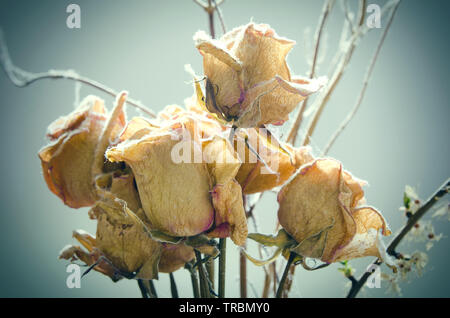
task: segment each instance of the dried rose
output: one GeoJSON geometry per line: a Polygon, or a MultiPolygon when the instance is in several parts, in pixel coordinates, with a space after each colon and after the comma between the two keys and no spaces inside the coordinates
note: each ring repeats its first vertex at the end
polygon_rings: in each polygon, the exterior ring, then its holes
{"type": "Polygon", "coordinates": [[[249,147],[245,145],[241,139],[236,138],[235,149],[239,156],[242,163],[236,177],[236,179],[242,187],[244,194],[249,194],[266,191],[282,185],[292,176],[299,167],[313,160],[309,147],[294,148],[287,144],[278,141],[265,129],[246,129],[245,132],[248,137],[249,147]],[[248,149],[250,147],[257,152],[260,159],[252,152],[248,149]]]}
{"type": "Polygon", "coordinates": [[[385,235],[389,236],[390,232],[382,215],[374,208],[360,205],[364,200],[364,193],[361,187],[362,182],[356,179],[349,173],[343,170],[342,166],[338,161],[331,159],[318,159],[300,169],[296,175],[280,192],[278,197],[279,205],[278,217],[281,225],[295,240],[299,244],[292,250],[305,257],[317,258],[329,263],[364,256],[381,256],[379,230],[385,235]]]}
{"type": "MultiPolygon", "coordinates": [[[[97,199],[93,182],[92,169],[97,145],[107,119],[106,109],[102,100],[94,96],[88,96],[83,100],[78,108],[70,114],[55,121],[49,126],[47,135],[53,143],[40,150],[39,155],[45,180],[50,190],[55,194],[67,205],[73,208],[78,208],[93,205],[97,199]]],[[[112,135],[117,135],[126,122],[123,112],[113,130],[112,135]]]]}
{"type": "Polygon", "coordinates": [[[315,80],[296,77],[292,77],[286,62],[286,56],[296,42],[278,36],[268,25],[250,23],[234,29],[217,40],[212,39],[203,31],[197,32],[194,37],[195,45],[203,56],[203,66],[207,81],[206,89],[207,100],[206,105],[209,111],[216,114],[220,119],[233,122],[237,127],[258,127],[264,124],[280,124],[288,119],[288,114],[295,108],[298,103],[309,95],[319,90],[324,83],[323,79],[315,80]]]}
{"type": "MultiPolygon", "coordinates": [[[[221,186],[232,182],[240,164],[232,149],[223,148],[224,144],[221,138],[206,139],[217,130],[222,131],[221,127],[215,124],[203,130],[204,125],[197,121],[200,115],[186,111],[175,116],[167,116],[165,126],[150,130],[140,138],[125,140],[107,151],[106,157],[113,162],[124,161],[131,167],[135,176],[144,212],[152,229],[174,237],[189,237],[208,232],[221,225],[216,223],[216,217],[221,215],[220,222],[227,223],[227,233],[235,240],[236,244],[243,244],[246,236],[246,224],[242,224],[243,207],[234,207],[229,211],[222,211],[222,205],[216,207],[210,192],[214,190],[217,185],[221,186]],[[216,164],[214,159],[222,156],[226,153],[227,158],[232,158],[231,162],[221,163],[216,164]],[[180,145],[186,160],[174,160],[180,145]],[[181,139],[186,135],[190,136],[188,140],[181,139]],[[242,223],[233,224],[234,220],[242,223]],[[207,161],[202,157],[206,154],[207,161]]],[[[221,199],[236,194],[236,191],[222,191],[221,199]]],[[[139,131],[134,134],[139,136],[139,131]]]]}

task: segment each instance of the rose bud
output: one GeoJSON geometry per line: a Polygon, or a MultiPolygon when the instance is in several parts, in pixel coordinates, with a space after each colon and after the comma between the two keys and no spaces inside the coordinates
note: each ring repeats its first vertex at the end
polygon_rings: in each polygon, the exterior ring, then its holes
{"type": "Polygon", "coordinates": [[[301,101],[311,94],[319,90],[324,84],[324,79],[309,79],[292,76],[286,62],[286,56],[296,42],[278,36],[268,25],[251,23],[234,29],[224,35],[216,41],[202,31],[197,32],[194,37],[195,44],[203,57],[203,66],[206,77],[206,105],[209,111],[215,114],[220,119],[232,123],[238,127],[258,127],[264,124],[281,124],[288,119],[288,115],[297,105],[301,101]]]}
{"type": "Polygon", "coordinates": [[[328,263],[366,256],[375,256],[380,257],[385,253],[381,244],[379,230],[384,235],[389,235],[390,231],[383,217],[375,208],[361,205],[364,201],[364,193],[361,187],[363,182],[356,179],[349,173],[343,170],[341,163],[332,159],[318,159],[313,162],[301,168],[290,182],[282,188],[278,196],[279,207],[278,216],[280,224],[295,240],[299,244],[291,250],[305,257],[316,258],[328,263]]]}

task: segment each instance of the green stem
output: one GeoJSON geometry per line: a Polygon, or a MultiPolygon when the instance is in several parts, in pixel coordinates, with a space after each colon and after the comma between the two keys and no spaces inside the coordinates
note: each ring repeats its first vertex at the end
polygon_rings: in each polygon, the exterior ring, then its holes
{"type": "Polygon", "coordinates": [[[224,298],[225,296],[225,282],[226,262],[226,238],[221,238],[219,241],[219,248],[220,252],[219,259],[219,298],[224,298]]]}
{"type": "Polygon", "coordinates": [[[172,298],[179,298],[176,283],[174,278],[173,273],[170,273],[169,275],[170,279],[170,283],[172,298]]]}
{"type": "Polygon", "coordinates": [[[284,270],[283,275],[278,287],[276,295],[276,298],[281,298],[286,280],[289,272],[289,270],[294,260],[295,256],[295,254],[294,253],[290,253],[290,255],[288,261],[284,270]]]}

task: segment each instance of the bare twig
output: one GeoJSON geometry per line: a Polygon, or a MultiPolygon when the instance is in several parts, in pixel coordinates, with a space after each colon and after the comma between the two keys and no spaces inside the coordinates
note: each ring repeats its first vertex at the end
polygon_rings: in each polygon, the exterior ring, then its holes
{"type": "Polygon", "coordinates": [[[209,24],[210,34],[212,38],[215,38],[214,17],[214,12],[217,11],[222,28],[223,32],[225,33],[226,31],[224,22],[222,14],[219,8],[219,7],[223,2],[225,0],[207,0],[208,2],[206,3],[202,0],[194,0],[194,2],[204,9],[208,15],[208,20],[209,24]]]}
{"type": "Polygon", "coordinates": [[[353,108],[337,130],[333,135],[323,151],[322,156],[326,155],[336,140],[352,119],[355,115],[359,108],[365,95],[366,90],[375,65],[380,52],[383,45],[386,37],[391,25],[396,11],[400,2],[399,0],[397,4],[393,9],[390,17],[382,35],[376,50],[371,60],[363,82],[363,86],[353,108]]]}
{"type": "MultiPolygon", "coordinates": [[[[450,189],[450,179],[447,179],[436,191],[433,195],[429,197],[425,204],[423,205],[409,218],[407,223],[395,237],[389,245],[387,249],[387,253],[391,255],[396,256],[397,254],[396,249],[399,244],[414,226],[433,206],[436,203],[444,196],[449,193],[450,189]]],[[[358,293],[372,274],[372,271],[366,271],[356,282],[352,282],[352,286],[346,298],[354,298],[358,293]]],[[[371,269],[373,265],[379,265],[383,262],[379,259],[376,259],[370,267],[371,269]]]]}
{"type": "MultiPolygon", "coordinates": [[[[333,6],[335,0],[327,0],[324,4],[315,35],[315,43],[314,50],[313,59],[309,76],[310,78],[314,78],[316,66],[319,53],[320,42],[326,21],[333,6]]],[[[287,141],[295,145],[296,138],[302,121],[304,112],[306,108],[308,99],[303,101],[303,102],[299,111],[297,115],[294,123],[289,132],[288,136],[287,141]]]]}
{"type": "MultiPolygon", "coordinates": [[[[81,76],[72,70],[49,70],[48,72],[34,73],[28,72],[14,65],[10,57],[7,47],[5,38],[2,30],[0,27],[0,63],[7,76],[16,87],[25,87],[39,80],[46,79],[67,79],[82,83],[98,89],[101,91],[114,97],[118,96],[118,92],[94,80],[81,76]]],[[[141,102],[128,98],[126,102],[130,105],[142,111],[151,117],[156,117],[155,113],[143,105],[141,102]]]]}
{"type": "MultiPolygon", "coordinates": [[[[310,143],[310,139],[315,129],[323,111],[336,87],[343,75],[350,61],[356,47],[359,39],[363,37],[370,29],[368,26],[363,24],[364,19],[362,12],[360,14],[360,25],[347,42],[347,48],[340,60],[327,87],[323,93],[321,98],[317,101],[313,107],[316,111],[310,124],[304,140],[303,145],[307,145],[310,143]]],[[[390,10],[394,6],[399,2],[396,0],[391,0],[382,7],[381,16],[384,16],[386,12],[390,10]]],[[[365,10],[365,8],[361,5],[361,11],[365,10]]]]}

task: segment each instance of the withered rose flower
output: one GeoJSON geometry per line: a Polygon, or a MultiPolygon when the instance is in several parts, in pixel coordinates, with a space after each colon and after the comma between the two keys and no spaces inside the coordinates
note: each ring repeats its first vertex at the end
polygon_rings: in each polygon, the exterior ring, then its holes
{"type": "Polygon", "coordinates": [[[236,136],[235,149],[239,156],[242,163],[236,177],[236,179],[242,187],[244,194],[249,194],[261,192],[272,189],[285,183],[295,172],[299,167],[313,160],[309,147],[294,148],[288,144],[280,142],[265,129],[252,129],[245,130],[250,147],[256,151],[261,160],[260,161],[252,151],[242,142],[242,138],[238,140],[238,136],[236,136]]]}
{"type": "MultiPolygon", "coordinates": [[[[160,116],[166,116],[166,123],[158,128],[143,125],[141,120],[139,124],[146,132],[141,134],[138,130],[133,133],[135,137],[123,141],[106,152],[106,156],[110,161],[117,162],[124,161],[133,171],[145,215],[152,230],[156,230],[174,237],[188,237],[212,231],[219,226],[225,230],[220,235],[228,235],[239,245],[244,243],[247,233],[247,227],[242,202],[237,201],[228,206],[218,203],[212,199],[211,192],[219,187],[226,186],[227,190],[221,191],[220,200],[229,200],[239,192],[241,197],[240,187],[234,190],[234,179],[240,164],[231,147],[221,138],[211,138],[211,134],[223,130],[210,119],[202,121],[198,114],[186,111],[175,111],[165,110],[169,112],[160,116]],[[215,163],[215,159],[224,155],[230,160],[224,163],[215,163]],[[190,136],[185,141],[182,136],[190,136]],[[182,160],[175,158],[180,155],[182,160]]],[[[128,128],[134,129],[134,124],[130,122],[122,134],[128,134],[128,128]]]]}
{"type": "MultiPolygon", "coordinates": [[[[97,201],[93,183],[92,168],[95,154],[95,150],[107,119],[106,109],[102,100],[94,96],[88,96],[83,100],[78,108],[70,114],[55,121],[48,128],[48,134],[51,144],[43,148],[39,153],[44,177],[48,187],[55,194],[67,205],[73,208],[91,206],[97,201]]],[[[118,134],[125,124],[125,118],[122,112],[112,134],[118,134]]]]}
{"type": "Polygon", "coordinates": [[[278,217],[280,224],[295,240],[299,244],[292,250],[305,257],[317,258],[328,263],[364,256],[374,256],[381,257],[380,232],[384,235],[389,235],[390,231],[383,217],[375,208],[363,205],[365,201],[362,186],[362,181],[356,179],[349,173],[343,170],[341,163],[332,159],[319,159],[301,168],[295,176],[280,192],[278,197],[279,205],[278,217]]]}
{"type": "Polygon", "coordinates": [[[285,58],[296,42],[278,36],[269,25],[250,23],[249,24],[233,29],[217,40],[212,39],[203,31],[197,32],[194,37],[195,45],[203,56],[203,63],[204,73],[207,77],[206,94],[208,100],[208,93],[215,96],[215,102],[209,99],[206,104],[209,110],[225,121],[233,121],[233,124],[239,127],[258,127],[264,124],[281,124],[288,119],[288,114],[295,108],[297,104],[311,94],[319,90],[324,83],[324,78],[316,80],[292,76],[285,58]]]}

